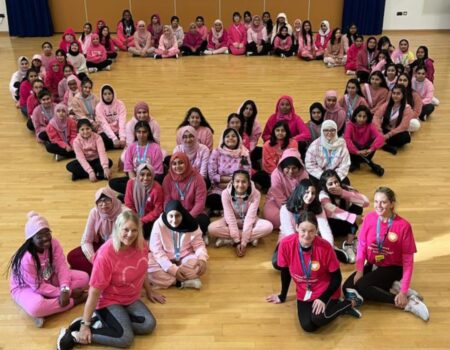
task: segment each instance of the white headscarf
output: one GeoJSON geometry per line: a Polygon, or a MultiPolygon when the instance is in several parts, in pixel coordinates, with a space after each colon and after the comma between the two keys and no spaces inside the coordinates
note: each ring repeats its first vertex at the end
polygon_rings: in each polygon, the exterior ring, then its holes
{"type": "Polygon", "coordinates": [[[320,138],[321,142],[321,146],[325,148],[330,151],[333,151],[341,147],[345,144],[345,140],[343,138],[339,138],[337,134],[337,127],[336,123],[332,120],[326,120],[322,123],[321,128],[321,134],[320,138]],[[323,130],[325,129],[335,129],[336,131],[334,138],[330,141],[327,140],[325,136],[323,130]]]}

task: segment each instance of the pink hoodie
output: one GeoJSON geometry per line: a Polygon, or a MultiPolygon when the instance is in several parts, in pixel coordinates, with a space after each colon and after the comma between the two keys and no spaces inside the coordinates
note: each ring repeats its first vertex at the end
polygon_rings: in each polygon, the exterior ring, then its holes
{"type": "Polygon", "coordinates": [[[104,144],[102,138],[93,131],[90,138],[85,139],[78,135],[75,139],[73,143],[73,148],[76,155],[76,158],[83,168],[88,174],[92,174],[94,171],[88,162],[89,161],[99,158],[103,169],[109,168],[109,161],[106,153],[104,144]]]}
{"type": "MultiPolygon", "coordinates": [[[[134,128],[138,121],[138,119],[134,117],[126,123],[125,129],[126,137],[126,145],[130,145],[135,142],[135,133],[134,128]]],[[[160,127],[156,119],[150,115],[149,125],[154,139],[159,145],[160,142],[160,127]]]]}
{"type": "Polygon", "coordinates": [[[86,58],[87,62],[98,63],[105,61],[107,58],[107,52],[104,46],[100,44],[100,43],[96,45],[92,42],[95,38],[99,39],[99,38],[98,34],[94,33],[95,34],[92,34],[91,42],[88,48],[87,47],[86,58]]]}
{"type": "MultiPolygon", "coordinates": [[[[319,199],[322,205],[325,210],[327,217],[344,221],[346,221],[352,224],[355,223],[357,215],[346,210],[337,205],[333,204],[329,196],[326,192],[322,190],[319,195],[319,199]]],[[[354,190],[351,191],[343,189],[342,194],[340,198],[345,201],[346,208],[348,208],[353,204],[362,208],[369,207],[369,202],[368,198],[364,195],[354,190]]]]}
{"type": "Polygon", "coordinates": [[[310,141],[311,139],[310,131],[309,130],[301,118],[296,114],[292,97],[288,96],[281,96],[277,102],[276,107],[275,113],[270,116],[266,123],[262,136],[263,140],[265,141],[269,140],[273,128],[276,123],[281,120],[287,121],[291,133],[291,137],[297,141],[310,141]],[[281,114],[280,108],[279,106],[282,99],[288,100],[291,106],[291,110],[289,114],[285,115],[281,114]]]}
{"type": "Polygon", "coordinates": [[[423,82],[418,82],[414,76],[412,79],[412,89],[416,91],[420,96],[424,105],[429,104],[430,104],[433,98],[434,92],[434,87],[432,82],[426,78],[423,82]]]}
{"type": "Polygon", "coordinates": [[[35,130],[36,139],[38,142],[42,142],[42,141],[38,136],[41,132],[45,131],[50,121],[54,116],[54,109],[56,105],[53,102],[49,110],[44,109],[43,105],[39,105],[35,108],[31,117],[35,130]]]}
{"type": "Polygon", "coordinates": [[[118,136],[121,141],[125,141],[126,137],[125,131],[126,117],[126,113],[127,113],[125,105],[122,101],[117,99],[115,92],[110,85],[103,85],[101,89],[100,96],[102,96],[102,90],[106,87],[113,91],[113,100],[110,104],[106,104],[102,98],[100,102],[95,106],[95,112],[97,121],[101,124],[101,129],[112,141],[118,140],[118,136]]]}
{"type": "MultiPolygon", "coordinates": [[[[141,218],[141,221],[144,223],[154,222],[163,211],[163,204],[164,196],[163,191],[160,184],[154,180],[151,188],[148,194],[148,198],[145,203],[144,214],[141,218]]],[[[127,183],[125,197],[125,205],[131,209],[135,212],[137,212],[137,208],[135,207],[134,196],[133,198],[135,181],[139,181],[136,179],[130,179],[127,183]]]]}
{"type": "Polygon", "coordinates": [[[358,154],[358,151],[364,148],[374,152],[378,149],[383,146],[385,142],[383,134],[378,131],[376,127],[373,123],[368,124],[360,125],[356,123],[349,121],[346,126],[344,137],[348,149],[351,154],[358,154]],[[366,146],[370,144],[370,148],[366,146]]]}
{"type": "MultiPolygon", "coordinates": [[[[414,113],[410,106],[407,104],[404,110],[402,120],[398,126],[393,125],[389,124],[389,131],[387,134],[391,137],[398,133],[408,131],[409,129],[410,122],[414,117],[414,113]]],[[[373,124],[377,127],[380,132],[382,132],[382,127],[384,115],[388,106],[389,102],[386,102],[378,109],[374,116],[373,120],[373,124]]]]}
{"type": "Polygon", "coordinates": [[[358,55],[361,50],[364,50],[364,45],[358,48],[354,43],[349,47],[349,48],[347,52],[347,60],[345,66],[345,70],[357,71],[357,61],[358,55]]]}

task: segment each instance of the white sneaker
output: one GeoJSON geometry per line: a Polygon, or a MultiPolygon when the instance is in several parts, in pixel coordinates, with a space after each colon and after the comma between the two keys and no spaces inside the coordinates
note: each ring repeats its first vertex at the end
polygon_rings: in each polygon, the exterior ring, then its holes
{"type": "Polygon", "coordinates": [[[256,240],[251,241],[251,244],[253,247],[257,247],[258,243],[258,239],[254,239],[256,240]]]}
{"type": "Polygon", "coordinates": [[[227,55],[229,54],[229,50],[228,49],[223,53],[227,55]]]}
{"type": "Polygon", "coordinates": [[[34,317],[32,318],[34,323],[37,328],[42,328],[44,324],[44,318],[42,317],[34,317]]]}
{"type": "Polygon", "coordinates": [[[433,97],[431,101],[431,105],[432,104],[435,106],[439,106],[440,102],[439,99],[438,99],[435,97],[433,97]]]}
{"type": "Polygon", "coordinates": [[[204,53],[204,55],[212,55],[213,54],[212,51],[208,50],[205,50],[204,53]]]}
{"type": "Polygon", "coordinates": [[[179,57],[179,55],[177,53],[175,56],[175,59],[178,59],[179,57]]]}
{"type": "Polygon", "coordinates": [[[202,287],[202,284],[199,278],[195,279],[189,280],[182,282],[181,281],[181,285],[180,289],[188,288],[199,289],[202,287]]]}
{"type": "Polygon", "coordinates": [[[282,53],[280,56],[282,58],[286,58],[285,54],[282,53]]]}
{"type": "Polygon", "coordinates": [[[247,51],[246,56],[251,56],[255,53],[251,52],[248,52],[247,51]]]}
{"type": "Polygon", "coordinates": [[[229,239],[221,238],[217,238],[215,243],[215,247],[217,248],[228,245],[232,245],[233,244],[233,240],[229,239]]]}
{"type": "Polygon", "coordinates": [[[333,68],[335,65],[333,63],[329,62],[327,64],[328,69],[329,68],[333,68]]]}
{"type": "Polygon", "coordinates": [[[55,154],[54,158],[56,162],[57,161],[58,162],[64,159],[64,157],[60,155],[56,154],[55,154]]]}
{"type": "Polygon", "coordinates": [[[94,73],[98,71],[99,70],[95,67],[92,67],[88,68],[88,70],[89,73],[94,73]]]}
{"type": "Polygon", "coordinates": [[[105,67],[105,70],[110,71],[111,70],[111,66],[109,65],[105,67]]]}
{"type": "Polygon", "coordinates": [[[344,250],[348,257],[348,263],[353,264],[355,263],[356,257],[354,249],[354,244],[350,244],[345,241],[343,243],[342,249],[344,250]]]}
{"type": "Polygon", "coordinates": [[[207,235],[205,235],[202,237],[205,244],[207,247],[209,244],[209,236],[207,235]]]}
{"type": "MultiPolygon", "coordinates": [[[[394,281],[392,285],[390,290],[392,294],[399,294],[399,293],[401,289],[401,282],[399,281],[394,281]]],[[[420,300],[423,301],[423,296],[420,295],[420,293],[413,289],[409,288],[407,292],[407,297],[415,296],[416,297],[420,300]]]]}
{"type": "Polygon", "coordinates": [[[347,70],[346,73],[346,75],[355,75],[355,72],[350,70],[347,70]]]}
{"type": "Polygon", "coordinates": [[[422,320],[427,321],[429,320],[429,312],[425,304],[416,297],[416,296],[412,295],[412,296],[408,298],[408,302],[404,310],[408,312],[410,312],[422,319],[422,320]]]}

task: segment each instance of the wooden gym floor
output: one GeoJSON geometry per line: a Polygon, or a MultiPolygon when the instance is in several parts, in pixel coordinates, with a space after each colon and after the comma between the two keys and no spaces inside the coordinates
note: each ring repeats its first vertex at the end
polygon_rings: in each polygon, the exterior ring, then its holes
{"type": "MultiPolygon", "coordinates": [[[[171,289],[163,292],[167,299],[167,305],[149,305],[159,324],[153,335],[134,339],[133,349],[215,349],[376,348],[405,348],[441,349],[450,347],[450,319],[446,316],[450,309],[450,220],[448,201],[450,197],[450,154],[448,145],[450,104],[450,50],[448,46],[449,32],[411,32],[387,32],[395,44],[403,37],[408,38],[414,51],[421,44],[427,45],[436,67],[436,95],[442,103],[409,144],[396,157],[379,151],[374,159],[387,169],[384,178],[378,178],[365,168],[350,176],[353,185],[372,199],[374,189],[381,184],[392,187],[398,195],[398,212],[412,222],[418,250],[412,286],[423,294],[432,318],[427,324],[412,315],[385,305],[369,303],[362,308],[363,318],[359,320],[343,317],[315,334],[305,334],[298,325],[293,285],[286,304],[272,305],[265,302],[265,295],[279,291],[279,274],[272,269],[270,261],[277,237],[277,232],[263,240],[256,249],[250,247],[246,258],[238,259],[230,248],[209,248],[210,260],[201,291],[171,289]]],[[[276,57],[190,57],[174,60],[132,59],[121,52],[111,71],[92,75],[97,95],[102,84],[109,83],[115,88],[117,97],[125,102],[131,118],[135,102],[142,100],[149,102],[151,112],[161,125],[162,146],[171,153],[175,143],[175,131],[189,107],[199,106],[214,128],[216,146],[229,113],[235,112],[245,98],[255,100],[259,109],[258,118],[262,125],[274,109],[278,97],[284,94],[293,96],[297,112],[307,121],[310,103],[323,100],[325,90],[335,89],[342,95],[348,78],[341,68],[328,69],[320,62],[305,63],[293,58],[283,60],[276,57]]],[[[23,241],[26,212],[36,210],[48,218],[55,236],[62,244],[66,253],[79,244],[89,210],[92,206],[95,190],[107,183],[72,182],[65,168],[65,161],[56,163],[25,127],[25,120],[14,106],[7,87],[18,56],[23,54],[29,57],[40,51],[40,44],[48,38],[19,39],[1,35],[0,40],[0,77],[3,88],[0,97],[0,193],[1,271],[5,271],[10,258],[23,241]]],[[[0,349],[53,349],[59,329],[82,313],[82,306],[47,319],[43,329],[34,329],[33,322],[10,300],[8,279],[2,278],[0,282],[0,349]]],[[[114,176],[119,176],[116,166],[120,151],[108,153],[114,164],[114,176]]],[[[344,279],[353,269],[352,265],[342,265],[344,279]]],[[[57,48],[60,35],[50,38],[57,48]]]]}

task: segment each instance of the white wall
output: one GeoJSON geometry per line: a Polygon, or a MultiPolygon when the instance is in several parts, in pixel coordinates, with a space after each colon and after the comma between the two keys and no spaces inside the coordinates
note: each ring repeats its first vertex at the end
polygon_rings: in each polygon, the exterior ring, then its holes
{"type": "Polygon", "coordinates": [[[450,0],[386,0],[383,28],[384,30],[413,29],[450,29],[450,0]],[[397,16],[398,11],[407,11],[407,16],[397,16]]]}
{"type": "Polygon", "coordinates": [[[0,32],[7,32],[9,31],[7,18],[6,5],[6,0],[0,0],[0,13],[4,14],[5,16],[5,17],[0,25],[0,32]]]}

